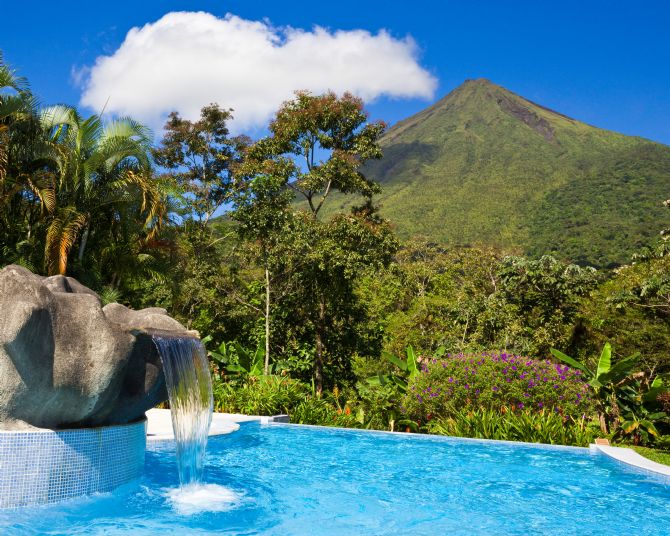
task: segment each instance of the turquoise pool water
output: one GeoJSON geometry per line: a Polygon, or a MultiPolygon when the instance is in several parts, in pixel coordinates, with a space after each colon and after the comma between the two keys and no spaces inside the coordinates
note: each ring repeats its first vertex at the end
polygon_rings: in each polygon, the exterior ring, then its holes
{"type": "Polygon", "coordinates": [[[205,486],[180,492],[173,448],[166,445],[149,448],[144,479],[113,493],[45,507],[0,513],[0,535],[19,534],[140,534],[175,535],[198,534],[348,535],[421,534],[553,534],[662,535],[670,533],[670,483],[627,468],[587,449],[558,448],[306,427],[248,423],[232,435],[210,438],[205,469],[205,486]]]}

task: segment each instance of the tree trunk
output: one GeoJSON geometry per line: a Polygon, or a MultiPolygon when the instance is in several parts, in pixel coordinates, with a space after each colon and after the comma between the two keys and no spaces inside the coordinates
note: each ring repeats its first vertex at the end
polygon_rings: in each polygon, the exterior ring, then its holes
{"type": "Polygon", "coordinates": [[[604,434],[608,434],[608,429],[606,420],[604,412],[600,411],[599,410],[598,415],[601,432],[604,434]]]}
{"type": "Polygon", "coordinates": [[[270,290],[270,274],[268,269],[266,266],[265,273],[266,292],[265,315],[265,350],[264,373],[267,377],[269,373],[270,347],[270,301],[271,297],[270,290]]]}
{"type": "Polygon", "coordinates": [[[82,237],[78,253],[78,260],[80,264],[82,263],[85,250],[87,243],[87,242],[89,235],[89,225],[87,224],[82,235],[82,237]]]}
{"type": "Polygon", "coordinates": [[[319,301],[319,314],[316,332],[316,352],[314,368],[314,376],[317,396],[320,398],[323,390],[323,369],[324,365],[323,352],[323,341],[325,329],[325,301],[322,296],[319,301]]]}

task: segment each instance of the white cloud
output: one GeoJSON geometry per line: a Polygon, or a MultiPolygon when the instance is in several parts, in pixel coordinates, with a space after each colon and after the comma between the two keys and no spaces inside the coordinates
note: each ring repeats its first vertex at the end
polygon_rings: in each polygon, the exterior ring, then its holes
{"type": "Polygon", "coordinates": [[[132,116],[155,128],[161,127],[167,114],[175,109],[188,119],[198,118],[200,107],[213,102],[234,109],[236,131],[263,127],[284,100],[291,98],[295,90],[304,89],[317,93],[332,90],[338,93],[350,91],[369,102],[381,96],[405,98],[432,98],[437,80],[418,63],[418,49],[412,38],[396,39],[383,30],[376,34],[362,30],[332,31],[317,26],[311,31],[274,27],[267,21],[246,20],[229,14],[222,18],[203,12],[172,12],[153,23],[130,30],[121,46],[111,55],[98,57],[84,83],[81,104],[98,111],[105,106],[108,113],[132,116]]]}

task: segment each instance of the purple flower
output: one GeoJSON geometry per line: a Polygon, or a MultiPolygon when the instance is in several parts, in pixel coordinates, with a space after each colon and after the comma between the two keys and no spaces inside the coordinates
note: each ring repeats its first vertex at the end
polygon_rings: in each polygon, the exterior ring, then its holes
{"type": "Polygon", "coordinates": [[[519,409],[523,409],[524,408],[524,404],[523,403],[519,403],[518,406],[519,409]]]}

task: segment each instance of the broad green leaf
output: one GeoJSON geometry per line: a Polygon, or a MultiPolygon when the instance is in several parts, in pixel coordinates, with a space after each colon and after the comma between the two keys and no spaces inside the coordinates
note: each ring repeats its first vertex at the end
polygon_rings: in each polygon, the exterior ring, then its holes
{"type": "Polygon", "coordinates": [[[622,424],[622,429],[627,433],[629,433],[638,428],[639,424],[639,421],[627,421],[622,424]]]}
{"type": "Polygon", "coordinates": [[[227,361],[224,356],[214,351],[210,351],[208,355],[218,363],[222,364],[226,364],[228,362],[227,361]]]}
{"type": "Polygon", "coordinates": [[[406,349],[407,357],[407,369],[410,373],[410,377],[416,376],[419,372],[416,355],[413,348],[410,344],[406,349]]]}
{"type": "Polygon", "coordinates": [[[600,357],[598,362],[596,374],[596,378],[600,381],[601,376],[605,375],[610,371],[611,365],[611,345],[608,341],[604,346],[600,357]]]}
{"type": "Polygon", "coordinates": [[[382,376],[379,372],[376,376],[372,376],[367,378],[366,381],[370,386],[378,386],[382,385],[382,376]]]}
{"type": "Polygon", "coordinates": [[[668,391],[668,387],[664,385],[661,377],[657,376],[652,383],[649,389],[642,397],[643,401],[650,402],[656,401],[659,395],[663,394],[668,391]]]}
{"type": "Polygon", "coordinates": [[[574,368],[576,368],[587,374],[591,375],[591,372],[586,366],[574,359],[554,348],[551,348],[550,351],[556,358],[566,363],[574,368]]]}
{"type": "Polygon", "coordinates": [[[408,382],[402,378],[401,378],[397,376],[393,376],[391,377],[393,382],[403,394],[404,393],[406,392],[408,386],[408,382]]]}
{"type": "Polygon", "coordinates": [[[408,370],[408,364],[404,361],[396,356],[388,352],[383,351],[382,356],[390,362],[401,370],[406,371],[408,370]]]}
{"type": "Polygon", "coordinates": [[[636,353],[620,361],[613,366],[611,368],[608,373],[604,374],[599,378],[602,383],[607,383],[611,382],[616,383],[622,380],[628,376],[640,357],[640,353],[636,353]]]}
{"type": "Polygon", "coordinates": [[[649,433],[655,436],[659,436],[659,433],[652,422],[646,419],[639,422],[646,428],[646,429],[649,433]]]}
{"type": "Polygon", "coordinates": [[[210,335],[208,335],[201,339],[201,342],[204,346],[212,340],[212,336],[210,335]]]}

